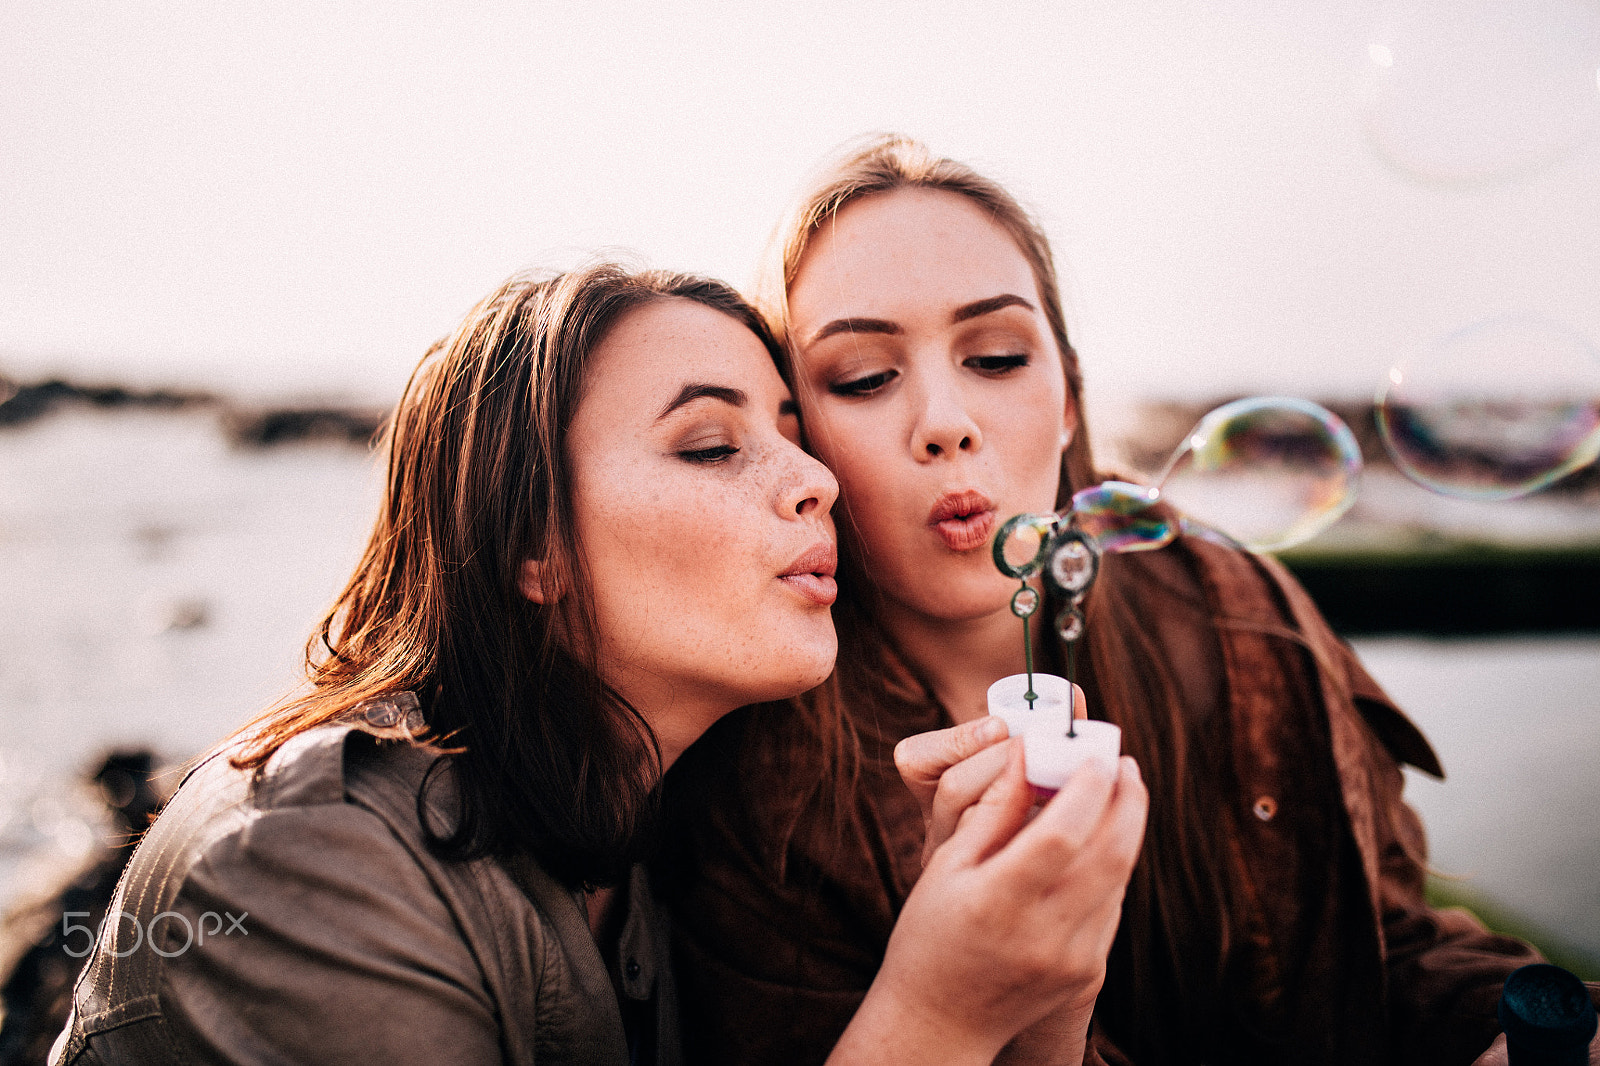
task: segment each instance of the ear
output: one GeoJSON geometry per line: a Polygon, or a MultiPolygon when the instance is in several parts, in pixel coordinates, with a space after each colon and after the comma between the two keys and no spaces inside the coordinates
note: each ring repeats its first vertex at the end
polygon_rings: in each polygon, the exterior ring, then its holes
{"type": "Polygon", "coordinates": [[[554,569],[544,560],[530,559],[523,562],[518,582],[520,591],[531,601],[543,605],[552,605],[560,600],[565,591],[554,569]]]}
{"type": "Polygon", "coordinates": [[[1064,453],[1071,443],[1078,429],[1078,407],[1069,390],[1066,397],[1064,415],[1060,437],[1060,449],[1064,453]]]}

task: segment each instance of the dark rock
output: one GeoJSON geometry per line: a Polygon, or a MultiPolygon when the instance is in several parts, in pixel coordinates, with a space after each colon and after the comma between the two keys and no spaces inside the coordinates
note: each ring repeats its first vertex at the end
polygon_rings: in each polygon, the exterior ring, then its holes
{"type": "Polygon", "coordinates": [[[43,1066],[53,1042],[66,1023],[71,1006],[72,986],[84,962],[82,935],[67,941],[62,916],[70,912],[93,930],[103,921],[123,870],[138,839],[159,811],[165,798],[154,786],[155,760],[150,750],[138,749],[110,751],[91,778],[101,789],[115,833],[93,862],[70,879],[47,901],[7,915],[0,929],[10,937],[31,929],[31,943],[19,953],[8,972],[0,973],[0,999],[5,1013],[0,1020],[0,1066],[43,1066]]]}
{"type": "Polygon", "coordinates": [[[60,406],[73,403],[102,408],[132,407],[171,410],[194,406],[210,406],[218,400],[209,393],[161,389],[139,391],[117,386],[84,386],[58,379],[29,384],[20,384],[8,379],[0,379],[0,427],[20,426],[47,415],[60,406]]]}
{"type": "Polygon", "coordinates": [[[259,411],[229,410],[224,415],[223,422],[231,440],[237,445],[249,447],[268,447],[279,444],[307,441],[331,441],[366,446],[372,444],[387,415],[377,411],[327,407],[308,408],[287,408],[259,411]]]}

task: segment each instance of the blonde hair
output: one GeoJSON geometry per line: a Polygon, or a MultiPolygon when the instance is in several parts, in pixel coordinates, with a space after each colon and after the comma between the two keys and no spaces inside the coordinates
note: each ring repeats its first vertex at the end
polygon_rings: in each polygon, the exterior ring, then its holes
{"type": "MultiPolygon", "coordinates": [[[[1216,825],[1229,751],[1214,736],[1197,729],[1169,657],[1145,624],[1145,613],[1162,603],[1167,590],[1135,558],[1109,555],[1102,578],[1089,598],[1080,676],[1096,715],[1123,727],[1124,750],[1138,760],[1151,791],[1151,809],[1145,845],[1129,886],[1101,1006],[1140,1057],[1158,1057],[1174,1048],[1210,1042],[1222,1015],[1226,965],[1239,919],[1222,882],[1230,855],[1226,831],[1216,825]],[[1164,1019],[1157,1027],[1143,1023],[1152,1016],[1164,1019]]],[[[1001,185],[905,136],[882,133],[847,146],[774,233],[756,288],[756,302],[792,365],[787,296],[816,234],[852,202],[906,188],[940,190],[968,198],[1009,234],[1033,271],[1042,308],[1059,348],[1069,393],[1078,412],[1078,428],[1062,459],[1056,506],[1065,507],[1074,491],[1099,482],[1083,411],[1083,386],[1076,353],[1068,338],[1049,241],[1031,214],[1001,185]]],[[[911,700],[884,665],[891,641],[879,622],[880,591],[845,551],[841,556],[840,599],[835,611],[840,653],[832,678],[796,702],[806,714],[762,717],[755,727],[787,740],[793,759],[805,751],[793,731],[808,728],[814,733],[806,794],[775,829],[777,853],[784,856],[805,807],[832,814],[837,832],[852,833],[863,759],[893,746],[881,743],[885,708],[911,700]]],[[[848,547],[849,529],[841,523],[842,546],[848,547]]],[[[1046,669],[1059,648],[1047,646],[1046,669]]]]}

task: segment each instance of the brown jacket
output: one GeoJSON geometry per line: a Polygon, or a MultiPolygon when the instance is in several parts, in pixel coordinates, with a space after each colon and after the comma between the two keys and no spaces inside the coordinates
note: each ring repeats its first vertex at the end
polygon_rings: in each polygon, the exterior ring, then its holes
{"type": "MultiPolygon", "coordinates": [[[[1140,980],[1171,984],[1159,959],[1113,956],[1092,1027],[1089,1062],[1131,1063],[1124,1049],[1144,1045],[1141,1066],[1163,1061],[1469,1063],[1498,1032],[1493,1011],[1506,973],[1539,957],[1521,942],[1490,934],[1463,911],[1432,911],[1423,901],[1425,841],[1419,819],[1401,799],[1403,762],[1442,777],[1433,750],[1330,631],[1299,586],[1276,562],[1187,539],[1160,553],[1120,557],[1121,575],[1150,591],[1141,604],[1143,623],[1178,662],[1195,729],[1220,729],[1232,764],[1218,769],[1225,798],[1215,820],[1231,859],[1226,881],[1245,917],[1224,960],[1226,1014],[1205,1046],[1143,1039],[1153,1020],[1128,1006],[1140,980]]],[[[892,768],[891,747],[903,736],[949,724],[926,690],[908,678],[911,699],[890,692],[870,708],[854,708],[867,750],[849,818],[796,806],[784,723],[767,707],[715,729],[674,771],[695,789],[674,822],[679,845],[665,888],[674,916],[688,1059],[721,1063],[814,1063],[826,1058],[876,973],[896,917],[920,870],[922,817],[892,768]]],[[[1181,1014],[1179,1002],[1163,991],[1171,1019],[1181,1014]]]]}
{"type": "MultiPolygon", "coordinates": [[[[137,849],[111,906],[114,915],[78,982],[73,1015],[51,1058],[59,1066],[149,1063],[369,1063],[379,1066],[518,1063],[617,1064],[630,1062],[621,1010],[644,1016],[640,1029],[659,1037],[656,1063],[677,1063],[676,1011],[663,929],[639,869],[634,872],[615,974],[608,974],[577,898],[531,863],[445,862],[429,852],[419,820],[418,789],[437,752],[342,724],[317,727],[290,740],[258,774],[235,769],[217,755],[192,772],[137,849]]],[[[428,818],[436,829],[449,826],[448,788],[430,788],[428,818]]]]}

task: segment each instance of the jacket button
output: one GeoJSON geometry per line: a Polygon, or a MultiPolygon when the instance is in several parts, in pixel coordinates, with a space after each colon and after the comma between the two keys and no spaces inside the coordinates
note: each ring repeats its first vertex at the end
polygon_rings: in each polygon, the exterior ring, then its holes
{"type": "Polygon", "coordinates": [[[625,975],[630,980],[634,980],[638,978],[642,968],[636,959],[631,958],[627,960],[625,968],[625,975]]]}
{"type": "Polygon", "coordinates": [[[368,724],[379,729],[391,729],[399,724],[402,716],[400,710],[393,701],[386,699],[374,699],[363,704],[363,716],[368,724]]]}
{"type": "Polygon", "coordinates": [[[1257,798],[1253,806],[1253,812],[1260,821],[1267,822],[1273,819],[1278,809],[1277,801],[1271,795],[1264,795],[1257,798]]]}

